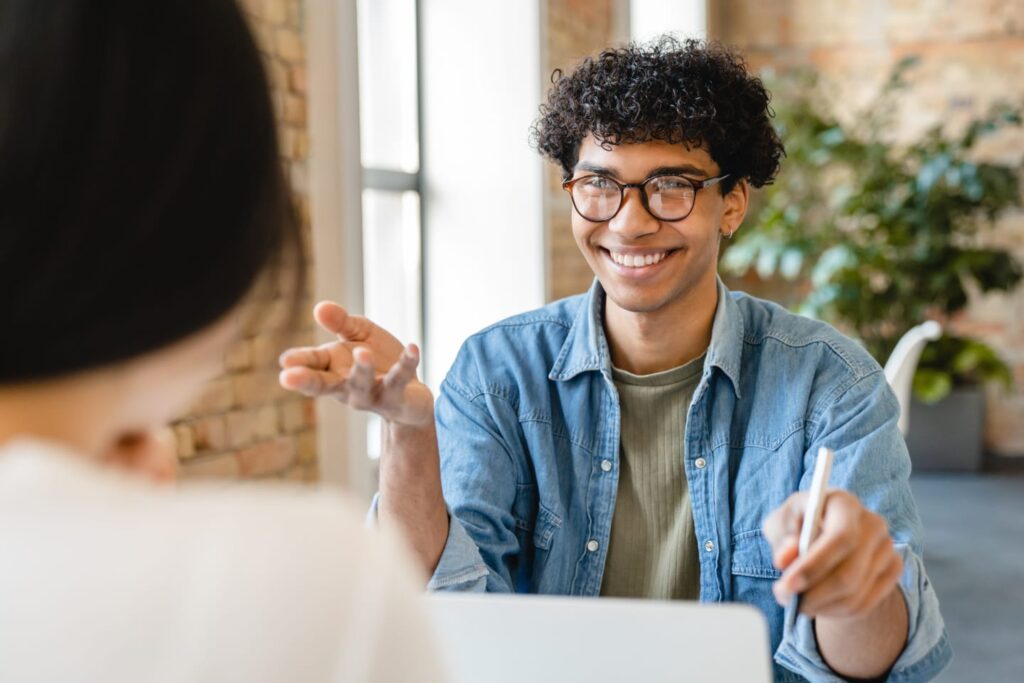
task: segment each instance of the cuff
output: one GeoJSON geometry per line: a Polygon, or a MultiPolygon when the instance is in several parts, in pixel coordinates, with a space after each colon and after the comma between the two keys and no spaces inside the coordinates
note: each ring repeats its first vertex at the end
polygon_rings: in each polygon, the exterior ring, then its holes
{"type": "MultiPolygon", "coordinates": [[[[887,679],[893,683],[912,683],[931,680],[948,665],[952,658],[952,651],[939,608],[938,599],[924,570],[922,560],[904,544],[896,544],[895,548],[903,557],[904,571],[899,583],[908,611],[908,636],[905,648],[894,664],[887,679]]],[[[831,670],[819,654],[811,618],[801,615],[796,618],[795,625],[791,627],[790,612],[793,606],[786,606],[783,638],[774,658],[778,664],[813,681],[842,683],[844,679],[831,670]]]]}
{"type": "MultiPolygon", "coordinates": [[[[449,530],[445,545],[435,570],[427,585],[428,591],[443,590],[470,592],[486,592],[486,579],[489,574],[489,570],[483,561],[477,546],[463,526],[448,510],[449,530]]],[[[380,495],[378,491],[373,498],[365,520],[368,526],[376,526],[378,519],[379,501],[380,495]]]]}

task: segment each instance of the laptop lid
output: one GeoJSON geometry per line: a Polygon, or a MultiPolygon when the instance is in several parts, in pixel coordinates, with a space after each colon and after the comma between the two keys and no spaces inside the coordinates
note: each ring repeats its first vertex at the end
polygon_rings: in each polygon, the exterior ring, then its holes
{"type": "Polygon", "coordinates": [[[769,683],[772,679],[766,622],[762,614],[751,606],[739,604],[701,604],[696,602],[581,598],[515,595],[480,595],[435,593],[424,597],[429,614],[436,628],[445,661],[455,683],[513,683],[555,681],[562,683],[598,683],[628,681],[742,681],[746,683],[769,683]]]}

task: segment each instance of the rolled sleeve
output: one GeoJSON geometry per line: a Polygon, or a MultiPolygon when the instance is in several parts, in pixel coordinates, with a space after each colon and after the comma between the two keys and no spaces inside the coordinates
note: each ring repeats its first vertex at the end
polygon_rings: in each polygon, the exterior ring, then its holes
{"type": "MultiPolygon", "coordinates": [[[[952,649],[939,610],[938,599],[928,579],[921,559],[905,545],[896,544],[896,549],[904,560],[904,571],[899,583],[908,611],[908,634],[906,647],[894,664],[886,680],[892,683],[915,683],[932,680],[948,665],[952,658],[952,649]]],[[[819,654],[812,619],[802,615],[798,617],[794,626],[790,627],[789,612],[792,607],[786,606],[786,630],[775,658],[778,663],[795,672],[800,672],[811,680],[832,683],[842,683],[846,680],[831,670],[819,654]]]]}
{"type": "Polygon", "coordinates": [[[434,573],[428,584],[428,590],[447,590],[467,592],[485,592],[489,570],[484,562],[476,545],[460,522],[449,512],[449,532],[444,549],[434,573]]]}
{"type": "MultiPolygon", "coordinates": [[[[880,371],[862,378],[837,396],[830,398],[815,420],[818,430],[808,453],[816,453],[819,446],[830,446],[837,452],[830,484],[855,493],[864,505],[886,518],[897,552],[902,556],[904,569],[898,584],[905,600],[908,616],[907,642],[886,680],[895,683],[929,681],[944,669],[952,659],[952,652],[935,592],[927,576],[920,552],[921,526],[909,486],[910,463],[905,444],[897,426],[899,406],[880,371]]],[[[844,681],[824,661],[819,653],[812,620],[805,616],[798,616],[794,625],[787,605],[782,640],[774,656],[777,663],[813,681],[844,681]]],[[[813,471],[813,462],[808,460],[807,472],[813,471]]]]}
{"type": "MultiPolygon", "coordinates": [[[[486,579],[489,571],[482,559],[479,550],[462,525],[449,511],[449,527],[448,536],[437,566],[427,585],[427,590],[450,590],[468,592],[486,592],[486,579]]],[[[376,526],[378,519],[380,493],[374,495],[365,521],[371,526],[376,526]]]]}

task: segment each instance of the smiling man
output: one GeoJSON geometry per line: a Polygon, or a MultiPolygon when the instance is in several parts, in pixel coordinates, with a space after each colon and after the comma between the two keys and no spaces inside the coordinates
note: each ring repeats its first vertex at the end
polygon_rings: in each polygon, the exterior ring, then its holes
{"type": "Polygon", "coordinates": [[[750,602],[768,619],[777,680],[928,680],[945,666],[951,655],[937,601],[921,561],[920,526],[908,484],[909,460],[897,426],[898,406],[877,363],[856,344],[824,324],[793,315],[773,304],[727,290],[716,275],[720,244],[742,227],[750,189],[772,181],[784,150],[771,126],[768,93],[737,56],[716,44],[666,41],[604,52],[555,81],[535,128],[536,147],[563,169],[576,242],[597,278],[589,292],[495,324],[467,340],[441,389],[435,412],[430,391],[415,379],[418,351],[330,303],[317,308],[318,321],[343,339],[324,348],[291,350],[283,358],[282,384],[312,394],[328,394],[385,417],[378,516],[402,525],[431,574],[433,589],[750,602]],[[816,453],[824,445],[837,453],[819,537],[806,556],[796,557],[797,534],[816,453]],[[797,592],[803,595],[798,619],[787,605],[797,592]]]}

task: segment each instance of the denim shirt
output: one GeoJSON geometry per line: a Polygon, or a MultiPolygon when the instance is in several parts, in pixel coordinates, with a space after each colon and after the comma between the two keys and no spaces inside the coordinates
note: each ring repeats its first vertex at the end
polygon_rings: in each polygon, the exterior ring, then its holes
{"type": "MultiPolygon", "coordinates": [[[[899,406],[878,364],[859,346],[824,323],[793,315],[777,305],[728,290],[719,282],[719,300],[702,375],[690,406],[681,453],[691,496],[700,566],[701,602],[738,601],[757,606],[767,618],[776,681],[839,681],[818,653],[811,620],[801,615],[793,627],[772,595],[772,582],[780,576],[761,528],[766,516],[796,491],[808,488],[818,446],[830,446],[836,453],[829,485],[848,490],[886,520],[905,567],[899,584],[909,613],[908,644],[889,675],[891,681],[926,681],[944,668],[952,657],[937,599],[921,560],[921,526],[907,481],[911,464],[897,424],[899,406]]],[[[430,585],[431,589],[599,596],[618,484],[620,443],[620,411],[602,319],[604,292],[596,281],[589,292],[495,324],[468,339],[442,385],[436,408],[443,488],[450,515],[450,532],[430,585]]]]}

